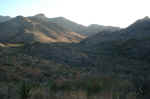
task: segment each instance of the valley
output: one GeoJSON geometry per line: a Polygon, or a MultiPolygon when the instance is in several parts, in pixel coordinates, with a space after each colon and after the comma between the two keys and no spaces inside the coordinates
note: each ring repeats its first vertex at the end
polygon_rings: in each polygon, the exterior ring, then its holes
{"type": "Polygon", "coordinates": [[[146,17],[137,21],[126,28],[121,28],[109,26],[95,25],[85,26],[81,25],[62,17],[52,18],[48,18],[43,14],[37,14],[37,15],[28,17],[18,16],[2,22],[0,17],[0,83],[0,95],[1,99],[147,99],[150,95],[149,91],[150,89],[149,83],[150,79],[150,74],[149,76],[150,69],[149,64],[150,66],[150,46],[149,48],[150,40],[150,18],[146,17]]]}

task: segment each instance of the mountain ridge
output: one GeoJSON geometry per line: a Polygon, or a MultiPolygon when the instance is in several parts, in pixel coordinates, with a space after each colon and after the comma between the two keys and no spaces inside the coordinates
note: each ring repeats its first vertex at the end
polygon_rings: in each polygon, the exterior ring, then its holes
{"type": "Polygon", "coordinates": [[[105,26],[96,24],[92,24],[88,26],[85,26],[74,22],[69,20],[70,19],[67,19],[63,17],[57,17],[55,18],[49,18],[50,21],[57,23],[65,27],[66,28],[70,29],[75,32],[79,33],[86,36],[91,36],[97,34],[99,32],[105,31],[106,30],[115,31],[120,29],[122,28],[110,26],[105,26]]]}
{"type": "MultiPolygon", "coordinates": [[[[20,95],[17,89],[22,88],[18,87],[23,80],[23,84],[33,84],[30,94],[32,96],[38,97],[39,93],[40,92],[32,91],[39,87],[41,93],[43,97],[52,95],[52,97],[67,94],[68,98],[68,92],[79,92],[75,97],[76,98],[83,95],[86,99],[91,98],[92,94],[95,99],[99,99],[101,97],[101,93],[106,92],[106,99],[109,93],[111,98],[136,99],[149,99],[150,93],[150,85],[149,87],[150,79],[150,21],[148,17],[138,20],[127,28],[114,30],[107,28],[101,31],[92,30],[94,34],[87,37],[81,35],[68,28],[66,29],[63,25],[59,24],[54,20],[53,22],[49,22],[49,18],[45,17],[45,16],[41,14],[35,16],[27,17],[19,16],[8,21],[0,23],[0,79],[2,82],[0,85],[6,88],[0,88],[0,96],[13,96],[10,98],[17,99],[21,99],[14,96],[20,95]],[[11,88],[12,92],[7,89],[11,88]],[[117,78],[118,82],[114,82],[117,78]],[[104,77],[104,80],[99,78],[104,77]],[[48,94],[44,94],[47,92],[48,90],[48,94]],[[87,93],[83,92],[86,90],[87,93]],[[46,43],[50,41],[50,43],[46,43]]],[[[99,25],[93,26],[99,29],[99,25]]],[[[24,85],[23,87],[23,93],[24,91],[24,85]]],[[[63,18],[60,20],[64,20],[63,18]]]]}
{"type": "Polygon", "coordinates": [[[1,16],[0,14],[0,23],[3,22],[10,20],[12,18],[9,16],[1,16]]]}
{"type": "Polygon", "coordinates": [[[33,16],[35,17],[29,17],[17,16],[16,18],[12,18],[12,19],[6,22],[0,24],[1,32],[0,30],[1,40],[2,42],[6,41],[15,42],[31,42],[35,40],[35,41],[44,42],[78,42],[85,37],[81,35],[71,31],[69,31],[59,25],[58,25],[54,23],[48,22],[47,19],[43,19],[43,17],[41,21],[41,17],[33,16]],[[7,27],[11,28],[11,30],[8,30],[7,27]],[[18,34],[20,35],[18,38],[18,34]]]}
{"type": "MultiPolygon", "coordinates": [[[[97,34],[99,32],[104,31],[108,29],[111,31],[111,30],[113,31],[121,29],[119,27],[107,26],[100,25],[96,24],[92,24],[88,26],[85,26],[77,23],[66,18],[62,17],[49,18],[44,15],[43,13],[38,13],[40,14],[37,14],[33,16],[28,16],[31,17],[35,17],[41,20],[46,20],[57,24],[73,32],[75,32],[85,36],[91,36],[97,34]]],[[[7,20],[2,21],[4,22],[7,20]]],[[[5,16],[4,18],[6,18],[5,16]]],[[[9,19],[11,19],[10,17],[9,19]]]]}

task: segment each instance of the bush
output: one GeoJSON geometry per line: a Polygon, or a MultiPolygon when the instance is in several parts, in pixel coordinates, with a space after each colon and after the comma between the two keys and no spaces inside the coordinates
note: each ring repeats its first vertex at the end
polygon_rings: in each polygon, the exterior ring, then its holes
{"type": "Polygon", "coordinates": [[[32,87],[33,86],[29,83],[24,81],[22,82],[21,83],[19,90],[20,99],[28,99],[28,98],[30,95],[30,91],[32,87]]]}

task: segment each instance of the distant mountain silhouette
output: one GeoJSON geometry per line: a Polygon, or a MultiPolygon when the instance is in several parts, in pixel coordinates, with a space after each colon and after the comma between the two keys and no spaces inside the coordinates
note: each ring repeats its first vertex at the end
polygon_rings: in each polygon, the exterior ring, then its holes
{"type": "Polygon", "coordinates": [[[3,22],[7,21],[11,19],[11,17],[7,16],[0,16],[0,22],[3,22]]]}

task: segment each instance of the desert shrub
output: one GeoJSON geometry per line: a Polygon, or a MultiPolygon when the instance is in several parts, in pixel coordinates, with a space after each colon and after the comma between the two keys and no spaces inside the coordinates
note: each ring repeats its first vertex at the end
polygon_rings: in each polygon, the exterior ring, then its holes
{"type": "Polygon", "coordinates": [[[67,91],[72,90],[83,90],[87,92],[88,93],[97,93],[101,91],[102,90],[111,89],[112,85],[110,82],[111,82],[110,79],[98,78],[85,78],[87,79],[73,80],[63,80],[55,81],[51,81],[48,86],[49,86],[50,89],[54,91],[65,90],[69,90],[67,91]]]}
{"type": "Polygon", "coordinates": [[[20,99],[28,99],[28,98],[30,95],[30,91],[32,88],[33,87],[32,84],[31,84],[28,82],[22,81],[20,84],[19,90],[18,90],[20,97],[20,99]]]}
{"type": "Polygon", "coordinates": [[[30,93],[31,95],[30,94],[30,99],[46,99],[47,94],[45,90],[43,89],[45,88],[35,88],[33,89],[32,89],[30,93]]]}

